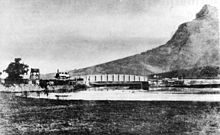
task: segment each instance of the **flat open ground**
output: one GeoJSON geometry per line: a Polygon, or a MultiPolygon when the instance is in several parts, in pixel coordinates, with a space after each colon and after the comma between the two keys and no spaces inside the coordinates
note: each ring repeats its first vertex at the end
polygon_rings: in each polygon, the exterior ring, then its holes
{"type": "MultiPolygon", "coordinates": [[[[220,102],[211,102],[179,101],[119,101],[107,100],[103,101],[91,100],[83,101],[85,100],[59,100],[41,99],[17,97],[12,93],[0,93],[0,135],[15,135],[20,134],[24,135],[45,134],[54,135],[63,134],[86,135],[101,135],[105,134],[118,135],[144,135],[148,134],[159,135],[168,135],[185,134],[183,135],[199,134],[204,135],[209,134],[220,135],[220,102]]],[[[146,94],[167,93],[168,95],[171,93],[182,93],[183,91],[167,91],[161,90],[159,91],[153,91],[146,94]]],[[[209,92],[209,94],[204,90],[196,90],[192,93],[196,93],[202,95],[205,93],[209,95],[217,92],[209,92]]],[[[131,93],[144,93],[144,91],[125,91],[131,93]]],[[[184,93],[188,91],[187,95],[192,95],[189,90],[184,90],[184,93]]],[[[113,91],[115,92],[115,96],[118,91],[113,91]]],[[[101,95],[106,97],[109,95],[101,95]]]]}
{"type": "Polygon", "coordinates": [[[160,89],[155,91],[137,90],[122,90],[102,89],[92,89],[84,91],[81,91],[69,93],[50,93],[47,95],[43,93],[39,95],[36,94],[38,93],[30,93],[28,94],[28,98],[32,98],[53,99],[58,99],[59,96],[59,100],[101,100],[132,101],[197,101],[216,102],[220,102],[220,88],[202,88],[198,89],[194,88],[184,88],[186,89],[180,88],[173,88],[169,90],[160,89]]]}

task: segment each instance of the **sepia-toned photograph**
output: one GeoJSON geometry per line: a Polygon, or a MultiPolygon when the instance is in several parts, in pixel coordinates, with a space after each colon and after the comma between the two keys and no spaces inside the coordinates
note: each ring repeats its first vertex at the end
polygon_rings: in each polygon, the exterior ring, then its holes
{"type": "Polygon", "coordinates": [[[220,0],[215,0],[0,0],[0,135],[220,135],[220,55],[219,32],[220,0]]]}

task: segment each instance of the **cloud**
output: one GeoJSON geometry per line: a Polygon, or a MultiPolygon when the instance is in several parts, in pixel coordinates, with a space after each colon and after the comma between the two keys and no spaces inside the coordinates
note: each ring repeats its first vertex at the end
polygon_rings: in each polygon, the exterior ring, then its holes
{"type": "Polygon", "coordinates": [[[191,3],[180,0],[140,0],[136,1],[132,0],[72,0],[21,0],[23,1],[12,0],[8,1],[2,0],[0,2],[0,62],[0,69],[3,69],[15,57],[22,57],[24,61],[35,67],[39,67],[45,72],[55,71],[57,67],[64,69],[70,69],[84,67],[119,58],[127,56],[153,48],[166,42],[172,35],[181,23],[192,20],[205,3],[217,4],[217,0],[195,0],[191,3]]]}

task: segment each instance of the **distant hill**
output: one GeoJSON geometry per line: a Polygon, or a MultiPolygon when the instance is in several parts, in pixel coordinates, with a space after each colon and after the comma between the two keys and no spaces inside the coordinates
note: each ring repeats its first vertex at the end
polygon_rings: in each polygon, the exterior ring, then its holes
{"type": "Polygon", "coordinates": [[[175,70],[167,72],[160,73],[156,74],[153,74],[149,75],[150,80],[151,79],[156,78],[181,78],[188,79],[186,78],[195,79],[207,79],[220,78],[220,67],[212,66],[205,66],[203,67],[196,67],[189,69],[183,69],[175,70]]]}
{"type": "MultiPolygon", "coordinates": [[[[71,76],[77,75],[94,74],[101,74],[99,73],[108,74],[116,73],[125,74],[148,75],[150,74],[165,72],[182,69],[186,69],[198,67],[211,66],[220,66],[220,59],[219,32],[219,28],[218,13],[217,8],[209,5],[205,5],[196,15],[196,18],[190,22],[186,22],[180,25],[175,33],[169,41],[165,44],[151,50],[146,51],[139,54],[124,58],[102,64],[80,69],[70,71],[71,76]]],[[[53,76],[55,74],[48,74],[47,77],[53,76]]]]}

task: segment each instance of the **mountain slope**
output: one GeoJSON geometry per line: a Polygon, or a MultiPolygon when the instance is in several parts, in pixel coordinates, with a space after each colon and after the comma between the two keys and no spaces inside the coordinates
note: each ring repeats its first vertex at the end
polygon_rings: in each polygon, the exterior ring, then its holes
{"type": "Polygon", "coordinates": [[[176,32],[170,40],[164,45],[152,50],[145,53],[147,60],[151,65],[158,66],[158,62],[164,72],[165,71],[176,70],[184,68],[189,68],[203,66],[208,65],[212,65],[219,66],[219,61],[220,63],[219,56],[219,28],[217,16],[217,9],[211,6],[205,5],[202,9],[196,16],[197,17],[193,21],[181,24],[176,32]]]}
{"type": "Polygon", "coordinates": [[[158,73],[168,71],[198,67],[209,65],[210,66],[220,66],[220,59],[219,34],[219,30],[218,13],[216,8],[208,5],[205,5],[200,12],[196,14],[196,18],[190,22],[188,22],[181,24],[171,39],[165,44],[151,50],[132,56],[98,65],[81,69],[69,71],[71,75],[98,74],[102,73],[106,74],[106,73],[110,74],[114,73],[127,74],[148,75],[154,73],[158,73]]]}

